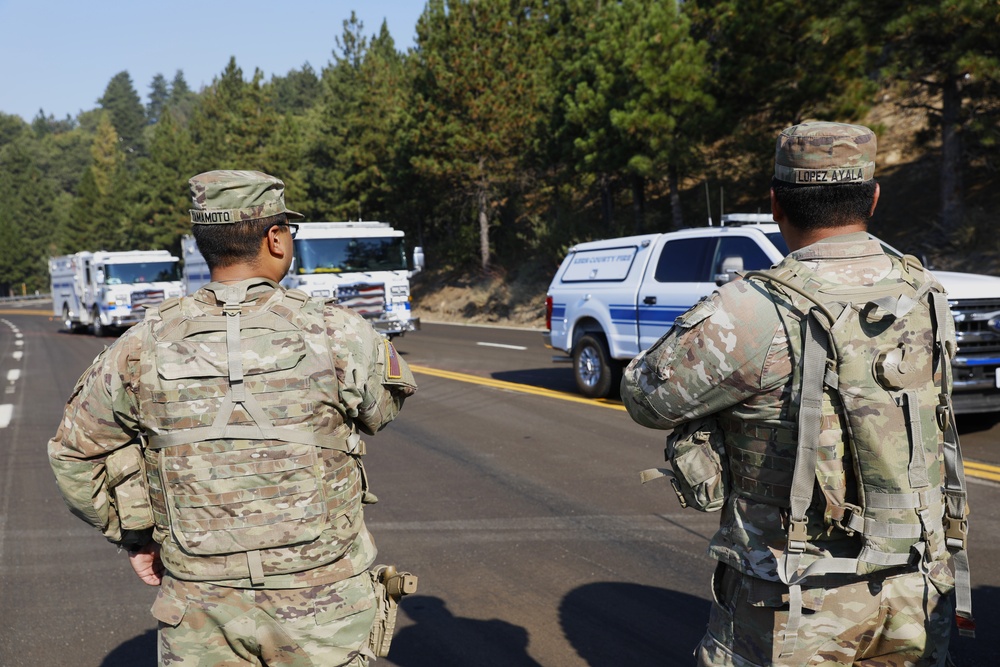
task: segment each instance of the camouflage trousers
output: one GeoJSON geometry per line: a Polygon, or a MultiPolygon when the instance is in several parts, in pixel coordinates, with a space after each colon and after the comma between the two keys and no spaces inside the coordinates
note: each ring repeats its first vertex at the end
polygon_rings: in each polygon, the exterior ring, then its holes
{"type": "Polygon", "coordinates": [[[852,665],[859,667],[925,667],[945,665],[954,608],[950,596],[942,595],[921,572],[912,572],[872,578],[834,587],[802,587],[803,611],[793,653],[781,658],[781,638],[788,616],[788,589],[784,585],[747,576],[721,563],[713,578],[714,601],[706,634],[696,652],[699,666],[728,667],[760,667],[771,666],[803,667],[852,665]]]}
{"type": "Polygon", "coordinates": [[[373,581],[369,572],[332,584],[296,589],[240,589],[199,582],[184,581],[165,575],[151,612],[159,622],[158,643],[158,664],[162,667],[321,667],[334,666],[367,667],[370,653],[367,643],[376,615],[373,581]]]}

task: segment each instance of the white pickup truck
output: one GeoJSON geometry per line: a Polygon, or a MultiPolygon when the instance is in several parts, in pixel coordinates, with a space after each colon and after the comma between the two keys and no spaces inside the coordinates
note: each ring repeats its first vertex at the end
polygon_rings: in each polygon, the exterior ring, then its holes
{"type": "MultiPolygon", "coordinates": [[[[668,331],[676,317],[714,289],[735,277],[735,272],[769,268],[781,260],[788,249],[770,215],[736,214],[723,217],[723,225],[581,243],[571,248],[551,282],[546,299],[546,346],[565,352],[553,360],[572,361],[577,387],[588,397],[605,397],[617,391],[624,365],[668,331]]],[[[958,352],[953,362],[954,376],[953,398],[957,413],[1000,412],[1000,278],[975,274],[933,271],[947,291],[956,324],[958,352]]]]}

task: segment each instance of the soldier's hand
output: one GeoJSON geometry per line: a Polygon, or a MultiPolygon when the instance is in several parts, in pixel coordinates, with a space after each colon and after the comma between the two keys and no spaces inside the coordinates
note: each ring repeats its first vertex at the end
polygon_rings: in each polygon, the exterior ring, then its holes
{"type": "Polygon", "coordinates": [[[164,569],[160,557],[160,545],[153,540],[146,545],[128,552],[130,564],[138,577],[145,583],[152,586],[160,586],[164,569]]]}

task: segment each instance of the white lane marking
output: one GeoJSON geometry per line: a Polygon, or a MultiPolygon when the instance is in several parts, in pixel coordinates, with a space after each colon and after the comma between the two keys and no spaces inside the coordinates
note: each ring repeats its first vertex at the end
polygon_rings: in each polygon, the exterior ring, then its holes
{"type": "Polygon", "coordinates": [[[19,346],[17,347],[23,346],[23,340],[16,340],[15,342],[15,346],[19,346]]]}
{"type": "Polygon", "coordinates": [[[477,342],[477,345],[481,346],[492,347],[522,351],[527,349],[527,347],[523,346],[503,344],[496,343],[482,342],[477,342]]]}
{"type": "Polygon", "coordinates": [[[12,353],[13,358],[16,360],[20,360],[23,356],[23,351],[17,350],[12,353]]]}
{"type": "Polygon", "coordinates": [[[4,428],[8,426],[11,420],[12,415],[13,411],[13,404],[4,404],[0,406],[0,428],[4,428]]]}
{"type": "Polygon", "coordinates": [[[19,378],[21,373],[20,369],[10,369],[7,374],[7,380],[12,383],[17,381],[19,378]]]}

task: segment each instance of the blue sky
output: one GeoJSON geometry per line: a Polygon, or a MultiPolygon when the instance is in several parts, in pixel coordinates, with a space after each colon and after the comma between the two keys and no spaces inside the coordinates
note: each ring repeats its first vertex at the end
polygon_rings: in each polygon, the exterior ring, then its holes
{"type": "Polygon", "coordinates": [[[232,55],[248,79],[258,67],[267,80],[309,63],[318,72],[330,62],[336,36],[342,35],[343,23],[353,8],[368,35],[377,33],[384,19],[400,51],[413,47],[416,21],[426,5],[425,0],[172,0],[166,3],[149,0],[0,0],[0,111],[32,120],[40,108],[59,119],[95,107],[112,76],[127,69],[144,105],[154,75],[161,72],[170,82],[179,68],[191,88],[197,91],[221,73],[232,55]]]}

